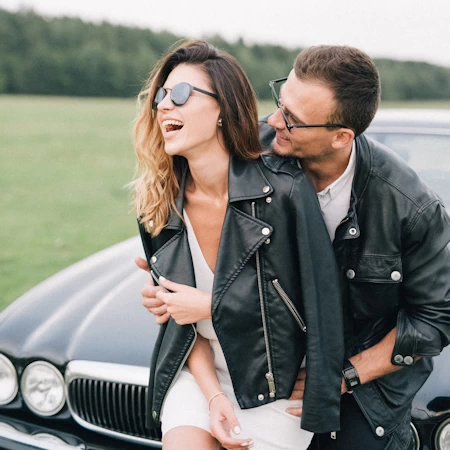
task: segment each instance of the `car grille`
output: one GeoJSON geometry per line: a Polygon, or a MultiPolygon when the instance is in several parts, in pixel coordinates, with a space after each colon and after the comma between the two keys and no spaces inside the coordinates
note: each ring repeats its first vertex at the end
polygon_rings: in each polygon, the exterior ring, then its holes
{"type": "Polygon", "coordinates": [[[105,363],[73,361],[69,364],[66,374],[66,378],[69,407],[76,421],[87,428],[106,434],[111,434],[119,438],[133,441],[137,443],[150,445],[161,439],[157,431],[146,428],[145,423],[147,384],[148,377],[143,377],[139,380],[135,379],[136,367],[130,366],[114,365],[105,363]],[[112,376],[120,379],[113,382],[112,376]],[[125,381],[126,377],[131,380],[125,381]]]}
{"type": "Polygon", "coordinates": [[[69,394],[72,406],[76,414],[88,423],[114,431],[144,438],[155,438],[145,426],[145,400],[148,388],[141,386],[130,385],[119,383],[114,383],[106,381],[86,379],[76,379],[71,382],[69,388],[69,394]]]}

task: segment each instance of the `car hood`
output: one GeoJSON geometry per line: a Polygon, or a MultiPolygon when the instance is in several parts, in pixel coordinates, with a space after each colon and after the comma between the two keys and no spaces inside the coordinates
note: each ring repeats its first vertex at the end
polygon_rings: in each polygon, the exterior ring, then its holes
{"type": "Polygon", "coordinates": [[[17,361],[22,360],[24,365],[33,360],[40,359],[48,360],[59,366],[63,366],[71,360],[83,359],[149,367],[152,350],[158,331],[154,318],[142,305],[140,291],[148,279],[149,275],[135,266],[134,257],[143,255],[140,239],[135,237],[93,255],[67,268],[33,288],[3,311],[0,315],[0,351],[17,361]]]}

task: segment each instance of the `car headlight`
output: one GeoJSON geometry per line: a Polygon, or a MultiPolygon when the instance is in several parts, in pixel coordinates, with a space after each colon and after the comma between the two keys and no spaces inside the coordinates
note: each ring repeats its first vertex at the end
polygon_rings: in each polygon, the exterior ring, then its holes
{"type": "Polygon", "coordinates": [[[51,416],[57,414],[63,407],[65,403],[65,391],[64,380],[61,374],[56,367],[51,364],[44,361],[36,361],[27,366],[22,375],[21,380],[21,391],[25,402],[31,411],[37,414],[44,416],[51,416]]]}
{"type": "Polygon", "coordinates": [[[437,450],[450,450],[450,419],[448,419],[441,423],[435,435],[435,446],[437,450]]]}
{"type": "Polygon", "coordinates": [[[18,391],[18,380],[16,371],[14,366],[8,358],[0,353],[0,405],[5,405],[11,402],[15,398],[18,391]]]}

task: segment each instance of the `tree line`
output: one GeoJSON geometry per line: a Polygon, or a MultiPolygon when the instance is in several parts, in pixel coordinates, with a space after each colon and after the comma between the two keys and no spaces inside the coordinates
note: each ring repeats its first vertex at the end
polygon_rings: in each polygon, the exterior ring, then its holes
{"type": "MultiPolygon", "coordinates": [[[[165,31],[161,32],[106,23],[96,24],[69,17],[43,17],[30,10],[15,12],[0,9],[0,94],[21,94],[120,97],[136,96],[152,68],[168,47],[179,41],[182,37],[165,31]]],[[[389,59],[374,59],[382,77],[382,99],[390,100],[450,99],[450,68],[422,62],[400,61],[389,59]]],[[[248,75],[259,98],[268,99],[271,95],[267,80],[287,75],[300,48],[290,49],[278,45],[262,44],[246,45],[242,39],[231,43],[218,36],[210,36],[205,39],[236,57],[248,75]]]]}

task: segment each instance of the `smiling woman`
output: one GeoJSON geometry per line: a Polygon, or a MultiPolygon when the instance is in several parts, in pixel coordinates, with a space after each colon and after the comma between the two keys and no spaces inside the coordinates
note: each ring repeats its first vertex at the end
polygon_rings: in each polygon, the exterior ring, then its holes
{"type": "Polygon", "coordinates": [[[169,322],[161,328],[151,364],[148,394],[148,427],[162,430],[164,448],[192,450],[234,449],[251,446],[253,441],[258,448],[307,449],[314,431],[333,431],[338,427],[343,351],[343,337],[338,278],[332,248],[311,182],[297,166],[273,155],[263,155],[259,139],[256,101],[248,79],[234,58],[202,41],[192,41],[172,50],[158,64],[145,89],[146,102],[138,118],[135,133],[135,146],[142,175],[135,182],[135,204],[143,245],[153,278],[160,286],[150,286],[152,299],[166,305],[169,322]],[[289,398],[308,347],[309,376],[325,388],[319,389],[306,387],[305,403],[289,398]],[[299,408],[303,405],[303,419],[284,413],[287,407],[299,408]],[[327,283],[315,283],[321,277],[326,277],[327,283]],[[322,308],[334,314],[321,315],[322,308]],[[317,404],[324,406],[317,415],[317,404]],[[245,362],[240,356],[245,349],[245,362]],[[309,327],[306,341],[306,321],[309,327]],[[314,349],[320,347],[320,355],[314,349]]]}

